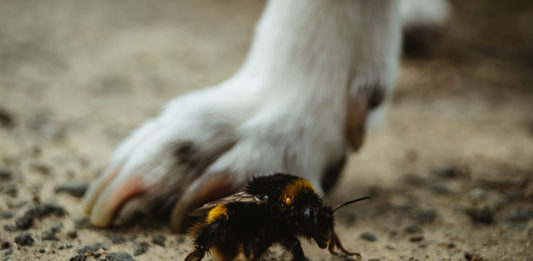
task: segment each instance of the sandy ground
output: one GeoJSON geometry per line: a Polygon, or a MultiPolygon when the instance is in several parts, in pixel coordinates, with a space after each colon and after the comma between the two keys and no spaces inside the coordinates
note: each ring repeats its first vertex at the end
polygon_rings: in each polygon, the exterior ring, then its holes
{"type": "MultiPolygon", "coordinates": [[[[58,186],[67,183],[80,184],[79,191],[105,166],[114,146],[133,129],[149,117],[155,116],[166,101],[187,91],[217,83],[235,71],[245,56],[254,25],[264,3],[260,1],[70,1],[66,0],[32,1],[0,0],[0,260],[67,260],[78,255],[78,248],[100,242],[89,259],[128,260],[111,253],[126,252],[131,256],[144,247],[148,252],[133,257],[137,260],[180,260],[191,248],[190,238],[171,234],[166,225],[143,220],[139,224],[116,229],[93,229],[86,225],[78,197],[54,191],[58,186]]],[[[388,109],[388,119],[369,134],[363,150],[351,158],[340,184],[328,200],[333,204],[369,193],[374,199],[346,209],[337,217],[338,229],[346,247],[360,252],[363,260],[533,260],[533,29],[533,7],[526,1],[477,1],[455,1],[456,14],[442,41],[426,59],[404,59],[397,89],[388,109]]],[[[335,256],[306,243],[304,249],[311,260],[350,260],[335,256]]],[[[275,260],[288,257],[274,250],[268,259],[275,260]]]]}

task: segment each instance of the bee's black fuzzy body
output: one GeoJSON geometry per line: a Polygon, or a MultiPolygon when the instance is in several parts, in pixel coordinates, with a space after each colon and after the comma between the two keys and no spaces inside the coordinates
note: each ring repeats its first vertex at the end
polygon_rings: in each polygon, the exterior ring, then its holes
{"type": "Polygon", "coordinates": [[[351,254],[343,249],[333,230],[333,210],[323,204],[322,200],[309,182],[304,179],[288,174],[276,174],[274,175],[255,178],[248,183],[245,191],[228,197],[229,200],[222,200],[209,205],[206,217],[193,229],[193,233],[196,237],[194,245],[196,249],[186,257],[185,261],[201,260],[207,252],[213,250],[223,260],[232,260],[242,252],[247,260],[258,260],[271,245],[279,244],[291,253],[295,261],[306,260],[298,237],[313,239],[322,248],[329,246],[330,252],[334,253],[333,248],[337,246],[346,253],[351,254]]]}

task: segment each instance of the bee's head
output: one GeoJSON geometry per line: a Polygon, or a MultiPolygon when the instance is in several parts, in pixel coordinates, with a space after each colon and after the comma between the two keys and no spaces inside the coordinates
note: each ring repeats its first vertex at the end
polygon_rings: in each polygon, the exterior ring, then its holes
{"type": "Polygon", "coordinates": [[[319,247],[323,248],[327,247],[328,243],[331,239],[333,228],[333,212],[330,207],[322,206],[317,207],[307,207],[303,208],[301,215],[302,215],[302,226],[303,234],[308,237],[314,239],[319,247]]]}
{"type": "Polygon", "coordinates": [[[322,204],[321,200],[312,204],[302,207],[301,216],[303,220],[301,229],[304,236],[314,239],[320,248],[325,248],[329,245],[338,246],[342,247],[339,242],[334,231],[334,212],[345,206],[362,200],[369,199],[369,197],[364,197],[346,202],[338,206],[333,209],[322,204]]]}

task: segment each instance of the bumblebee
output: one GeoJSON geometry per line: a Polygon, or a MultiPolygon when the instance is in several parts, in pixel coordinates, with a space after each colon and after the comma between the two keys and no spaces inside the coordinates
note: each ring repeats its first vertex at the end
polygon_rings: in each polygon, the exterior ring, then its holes
{"type": "Polygon", "coordinates": [[[191,232],[195,237],[194,250],[186,257],[184,261],[199,261],[212,249],[223,260],[232,260],[241,252],[247,260],[259,260],[270,246],[279,244],[292,254],[293,260],[298,261],[306,260],[298,237],[302,237],[316,242],[319,247],[323,249],[327,247],[332,254],[336,254],[335,247],[347,255],[360,255],[348,251],[343,247],[334,229],[334,212],[344,206],[369,197],[361,198],[344,203],[334,209],[324,204],[321,198],[317,193],[311,183],[302,178],[287,174],[276,174],[272,175],[253,178],[247,185],[244,192],[240,192],[207,204],[192,212],[190,216],[203,216],[202,220],[194,226],[191,232]]]}

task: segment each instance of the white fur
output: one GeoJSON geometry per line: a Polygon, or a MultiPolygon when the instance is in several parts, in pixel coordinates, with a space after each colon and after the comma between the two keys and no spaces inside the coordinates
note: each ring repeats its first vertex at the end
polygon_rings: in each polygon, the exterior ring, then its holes
{"type": "MultiPolygon", "coordinates": [[[[344,135],[346,106],[362,85],[379,85],[389,93],[394,85],[397,72],[400,41],[400,21],[398,0],[320,0],[304,1],[270,0],[256,28],[254,39],[246,60],[241,68],[234,76],[218,85],[179,97],[170,102],[159,117],[148,122],[122,143],[114,153],[108,173],[119,167],[118,183],[131,177],[140,178],[148,186],[145,195],[155,194],[181,197],[181,205],[191,204],[190,200],[198,187],[212,174],[228,171],[235,175],[235,180],[242,182],[252,175],[269,174],[275,172],[293,173],[307,178],[318,190],[321,175],[326,165],[340,159],[349,149],[344,135]],[[168,148],[181,142],[191,142],[207,155],[211,151],[229,144],[234,145],[210,165],[201,177],[191,177],[184,169],[176,168],[175,161],[168,148]]],[[[92,186],[86,201],[86,211],[91,212],[91,221],[97,225],[109,225],[114,210],[103,207],[112,188],[103,193],[96,187],[105,185],[97,184],[92,186]]]]}
{"type": "Polygon", "coordinates": [[[403,26],[407,27],[419,25],[428,26],[434,26],[439,27],[445,24],[449,20],[451,13],[451,9],[448,0],[400,0],[400,16],[403,26]]]}

